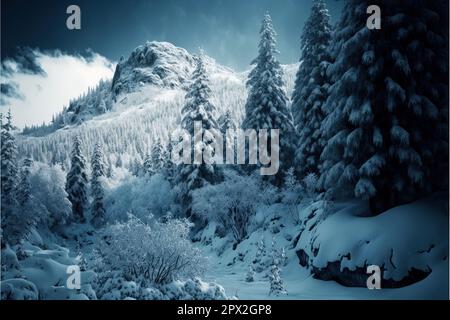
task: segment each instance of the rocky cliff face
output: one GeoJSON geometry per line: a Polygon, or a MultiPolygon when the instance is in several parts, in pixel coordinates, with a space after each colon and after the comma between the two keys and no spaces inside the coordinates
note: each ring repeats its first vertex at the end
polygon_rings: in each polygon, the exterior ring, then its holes
{"type": "Polygon", "coordinates": [[[133,51],[128,59],[121,59],[117,66],[112,83],[112,94],[115,96],[134,91],[143,85],[150,84],[168,88],[182,88],[189,79],[194,68],[195,64],[194,56],[188,53],[185,49],[177,47],[170,43],[164,42],[149,42],[138,47],[133,51]]]}

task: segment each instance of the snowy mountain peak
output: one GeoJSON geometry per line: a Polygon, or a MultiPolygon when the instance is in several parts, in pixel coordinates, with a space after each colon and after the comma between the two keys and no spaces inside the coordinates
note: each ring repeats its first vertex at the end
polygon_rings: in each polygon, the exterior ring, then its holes
{"type": "Polygon", "coordinates": [[[166,42],[158,42],[152,41],[140,46],[133,50],[128,59],[120,61],[117,66],[112,83],[112,91],[115,96],[124,93],[132,92],[143,85],[148,84],[153,84],[161,87],[172,88],[180,88],[189,79],[195,65],[195,61],[194,56],[187,52],[185,49],[177,47],[170,43],[166,42]]]}

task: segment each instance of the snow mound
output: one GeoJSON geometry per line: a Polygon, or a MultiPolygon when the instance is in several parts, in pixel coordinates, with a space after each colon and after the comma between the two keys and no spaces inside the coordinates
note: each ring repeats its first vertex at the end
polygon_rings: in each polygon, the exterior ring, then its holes
{"type": "Polygon", "coordinates": [[[301,265],[309,267],[315,277],[325,280],[334,280],[343,285],[365,287],[367,278],[366,270],[368,265],[378,265],[382,271],[382,287],[402,287],[414,283],[423,279],[433,272],[433,267],[444,262],[448,265],[448,205],[445,195],[435,195],[435,196],[409,204],[393,208],[377,216],[371,217],[364,217],[357,214],[367,211],[366,204],[362,202],[355,202],[344,204],[336,204],[335,213],[328,215],[318,210],[317,203],[302,209],[303,220],[302,231],[298,237],[296,248],[301,265]]]}
{"type": "Polygon", "coordinates": [[[128,281],[121,276],[119,272],[113,272],[105,283],[100,287],[96,289],[100,300],[225,300],[230,299],[226,294],[223,287],[213,282],[209,283],[203,281],[199,278],[184,280],[176,280],[170,283],[164,285],[147,287],[143,287],[134,281],[128,281]]]}
{"type": "Polygon", "coordinates": [[[71,289],[67,287],[68,272],[68,266],[79,265],[78,259],[69,257],[69,249],[52,244],[49,249],[43,250],[26,242],[15,250],[8,247],[2,251],[2,259],[6,258],[7,261],[2,261],[2,269],[1,294],[2,299],[19,300],[41,299],[54,300],[77,300],[96,299],[96,296],[90,284],[95,279],[95,274],[91,271],[81,271],[81,289],[71,289]],[[16,257],[20,255],[21,260],[16,257]]]}

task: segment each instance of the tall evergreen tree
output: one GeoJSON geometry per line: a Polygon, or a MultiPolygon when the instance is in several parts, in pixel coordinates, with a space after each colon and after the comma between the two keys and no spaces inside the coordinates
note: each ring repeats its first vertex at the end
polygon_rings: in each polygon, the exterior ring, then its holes
{"type": "MultiPolygon", "coordinates": [[[[245,115],[243,123],[243,129],[280,129],[280,135],[279,154],[280,156],[280,169],[288,169],[292,164],[294,154],[295,134],[291,111],[288,107],[288,99],[285,90],[285,86],[282,76],[282,70],[280,64],[276,58],[277,51],[275,38],[276,34],[273,28],[271,17],[267,13],[263,20],[260,32],[261,38],[259,44],[259,52],[257,58],[251,63],[255,65],[250,73],[247,83],[249,88],[249,92],[245,108],[245,115]]],[[[282,178],[282,170],[280,170],[276,177],[282,178]]]]}
{"type": "Polygon", "coordinates": [[[295,85],[292,97],[292,111],[294,118],[294,122],[298,135],[298,145],[296,153],[296,170],[300,177],[304,177],[309,173],[319,174],[320,153],[321,155],[325,143],[320,126],[324,116],[322,106],[326,99],[329,85],[326,73],[326,69],[331,60],[329,52],[329,46],[331,38],[330,18],[325,4],[323,0],[314,0],[310,16],[305,24],[301,38],[301,64],[297,73],[295,85]]]}
{"type": "Polygon", "coordinates": [[[230,110],[227,110],[224,114],[219,117],[218,121],[218,125],[220,130],[222,134],[225,134],[228,129],[232,129],[232,130],[236,129],[236,126],[232,118],[232,116],[230,110]]]}
{"type": "Polygon", "coordinates": [[[163,167],[164,163],[163,155],[164,153],[164,149],[159,138],[157,140],[152,149],[151,156],[151,166],[150,171],[152,176],[153,175],[157,173],[160,173],[163,167]]]}
{"type": "Polygon", "coordinates": [[[107,178],[111,178],[113,174],[113,168],[112,161],[110,156],[108,156],[107,163],[106,172],[106,176],[107,178]]]}
{"type": "MultiPolygon", "coordinates": [[[[205,69],[202,54],[197,59],[197,65],[192,77],[192,83],[189,88],[186,98],[186,102],[182,110],[182,114],[181,127],[191,134],[193,144],[198,137],[201,145],[192,145],[193,147],[212,154],[211,140],[204,134],[203,138],[194,136],[194,122],[201,122],[203,130],[219,130],[216,118],[216,108],[210,101],[211,90],[209,86],[209,81],[205,69]]],[[[184,164],[179,167],[179,171],[177,177],[178,182],[182,183],[183,194],[182,197],[182,203],[187,210],[187,214],[190,215],[190,211],[188,207],[190,200],[190,192],[207,184],[214,183],[220,180],[220,172],[216,166],[212,164],[208,164],[203,161],[199,164],[194,164],[194,155],[192,152],[191,157],[191,164],[184,164]]]]}
{"type": "MultiPolygon", "coordinates": [[[[216,107],[209,101],[211,92],[209,86],[209,82],[204,65],[203,58],[201,55],[197,58],[197,66],[193,76],[193,81],[186,96],[186,103],[182,110],[182,114],[181,127],[190,133],[193,141],[195,141],[194,130],[194,122],[201,122],[203,130],[219,130],[216,118],[216,107]]],[[[214,165],[206,164],[203,160],[201,164],[193,164],[194,160],[192,153],[191,165],[185,165],[181,166],[180,174],[180,178],[187,186],[189,190],[195,189],[203,186],[203,185],[217,181],[218,170],[214,165]]],[[[203,143],[198,146],[192,146],[195,148],[199,148],[203,150],[210,148],[210,142],[203,136],[203,143]]]]}
{"type": "Polygon", "coordinates": [[[4,124],[1,117],[1,176],[1,225],[3,232],[3,238],[6,243],[14,244],[19,242],[25,238],[38,219],[36,206],[28,206],[25,210],[23,206],[30,204],[30,197],[31,199],[29,176],[29,159],[24,160],[24,165],[19,176],[18,172],[17,155],[17,147],[13,133],[12,118],[11,112],[9,111],[4,124]],[[16,182],[19,177],[19,183],[16,182]]]}
{"type": "Polygon", "coordinates": [[[236,153],[235,148],[237,140],[237,137],[234,135],[227,136],[227,130],[234,130],[236,129],[236,125],[233,120],[231,114],[230,110],[227,110],[224,114],[219,117],[218,121],[219,129],[222,134],[224,140],[223,156],[223,160],[225,164],[226,158],[227,147],[228,147],[232,148],[233,152],[233,163],[236,163],[236,153]]]}
{"type": "Polygon", "coordinates": [[[147,153],[144,159],[143,167],[144,175],[148,175],[151,176],[152,174],[152,158],[150,153],[147,153]]]}
{"type": "Polygon", "coordinates": [[[172,183],[175,177],[176,173],[176,166],[172,159],[173,143],[170,141],[164,151],[163,158],[163,172],[166,178],[172,183]]]}
{"type": "Polygon", "coordinates": [[[322,126],[328,140],[322,155],[324,161],[321,181],[328,192],[336,196],[342,194],[370,200],[372,214],[376,214],[396,205],[410,201],[440,188],[439,182],[448,180],[436,178],[443,173],[448,164],[448,137],[445,133],[448,111],[448,31],[441,26],[448,24],[448,1],[398,1],[394,2],[358,0],[347,2],[341,17],[333,47],[334,62],[328,69],[333,83],[325,107],[328,114],[322,126]],[[378,5],[383,8],[381,30],[369,30],[366,25],[368,5],[378,5]],[[436,8],[441,5],[447,9],[440,13],[436,8]]]}
{"type": "Polygon", "coordinates": [[[19,205],[23,206],[24,205],[30,200],[31,196],[31,186],[30,179],[31,171],[30,173],[31,166],[33,162],[30,158],[26,158],[22,161],[22,165],[19,176],[19,183],[17,187],[17,195],[16,197],[19,204],[19,205]]]}
{"type": "Polygon", "coordinates": [[[103,201],[104,197],[104,191],[102,183],[102,179],[106,174],[105,166],[103,158],[103,153],[100,145],[97,143],[95,146],[91,162],[92,177],[91,184],[91,189],[93,201],[91,205],[92,223],[94,226],[98,227],[104,224],[106,217],[106,213],[104,207],[103,201]]]}
{"type": "Polygon", "coordinates": [[[66,190],[68,194],[68,198],[72,205],[72,211],[74,218],[81,222],[85,222],[85,208],[87,204],[87,195],[86,191],[87,185],[87,180],[85,159],[82,153],[81,148],[81,142],[78,136],[75,136],[73,143],[73,148],[71,154],[71,165],[70,169],[67,174],[66,186],[66,190]]]}
{"type": "Polygon", "coordinates": [[[143,167],[138,157],[135,157],[132,161],[130,165],[130,169],[131,173],[135,176],[140,176],[142,172],[143,168],[143,167]]]}
{"type": "Polygon", "coordinates": [[[18,170],[17,161],[17,145],[13,134],[12,117],[11,111],[9,109],[6,119],[6,124],[2,120],[1,135],[1,185],[2,205],[4,210],[6,206],[13,204],[15,199],[15,190],[18,170]]]}

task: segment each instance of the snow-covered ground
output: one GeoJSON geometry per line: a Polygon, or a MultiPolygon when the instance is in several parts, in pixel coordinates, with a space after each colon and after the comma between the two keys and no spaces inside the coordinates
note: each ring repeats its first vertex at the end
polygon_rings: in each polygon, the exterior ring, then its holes
{"type": "Polygon", "coordinates": [[[299,266],[297,260],[292,261],[283,269],[282,274],[288,294],[279,296],[269,295],[269,280],[260,275],[257,275],[254,282],[246,282],[245,277],[248,268],[244,265],[239,265],[231,267],[225,265],[219,261],[216,261],[203,280],[217,283],[223,286],[228,295],[235,296],[240,299],[261,300],[283,299],[290,300],[297,300],[360,299],[448,299],[448,263],[444,261],[435,266],[434,270],[426,279],[407,287],[392,289],[371,290],[364,288],[345,287],[333,281],[325,281],[314,279],[307,269],[299,266]]]}
{"type": "MultiPolygon", "coordinates": [[[[395,208],[375,217],[358,216],[364,209],[364,204],[353,202],[332,207],[326,218],[317,226],[303,232],[297,244],[293,246],[292,241],[300,230],[289,217],[287,207],[275,206],[258,212],[266,217],[261,227],[253,233],[233,250],[226,239],[210,238],[207,230],[202,241],[209,243],[204,249],[210,260],[210,268],[205,280],[218,282],[225,288],[227,293],[236,296],[240,299],[447,299],[449,286],[448,241],[448,210],[445,194],[436,196],[407,205],[395,208]],[[347,287],[336,282],[316,279],[311,275],[310,268],[300,266],[296,251],[300,249],[308,250],[309,240],[321,246],[310,265],[317,267],[319,259],[323,259],[322,263],[333,262],[351,251],[351,259],[340,267],[353,270],[357,267],[374,264],[385,265],[384,277],[399,280],[408,275],[408,271],[412,268],[430,272],[424,280],[399,288],[383,288],[374,291],[363,287],[347,287]],[[266,270],[256,274],[254,282],[246,282],[246,274],[256,255],[257,244],[262,238],[265,243],[269,262],[272,241],[277,248],[285,247],[288,264],[282,268],[281,274],[288,294],[279,296],[269,295],[269,281],[266,270]],[[387,266],[389,261],[394,262],[395,268],[387,266]],[[372,246],[364,247],[369,240],[372,246]],[[280,217],[273,225],[274,217],[280,217]]],[[[299,209],[300,217],[308,216],[317,203],[299,209]]],[[[308,219],[308,227],[314,223],[314,219],[308,219]]]]}

